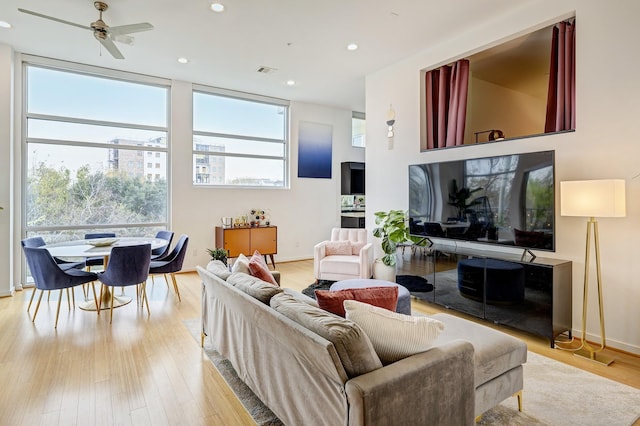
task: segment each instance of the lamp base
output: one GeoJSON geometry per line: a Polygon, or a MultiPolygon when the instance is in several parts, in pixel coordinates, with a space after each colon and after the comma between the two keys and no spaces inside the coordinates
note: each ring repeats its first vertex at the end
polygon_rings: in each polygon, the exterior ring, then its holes
{"type": "Polygon", "coordinates": [[[599,352],[594,352],[589,350],[585,348],[582,348],[575,352],[574,351],[574,355],[584,358],[596,363],[607,366],[614,362],[614,358],[610,356],[605,355],[599,352]]]}

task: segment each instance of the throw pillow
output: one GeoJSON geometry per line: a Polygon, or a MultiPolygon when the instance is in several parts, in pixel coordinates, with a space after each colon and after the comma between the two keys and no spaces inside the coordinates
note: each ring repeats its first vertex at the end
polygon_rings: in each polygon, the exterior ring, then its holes
{"type": "Polygon", "coordinates": [[[270,305],[273,309],[302,326],[332,343],[346,373],[349,378],[364,374],[382,367],[382,364],[365,332],[355,323],[342,318],[299,300],[286,293],[281,293],[272,297],[270,305]]]}
{"type": "Polygon", "coordinates": [[[385,309],[395,311],[397,306],[398,290],[398,286],[386,286],[384,287],[372,287],[340,290],[336,291],[326,290],[315,290],[316,299],[320,308],[345,318],[345,310],[343,304],[344,300],[355,300],[385,309]]]}
{"type": "Polygon", "coordinates": [[[410,316],[393,312],[353,300],[345,300],[344,305],[347,318],[358,324],[366,332],[383,364],[389,364],[417,353],[424,352],[431,348],[433,342],[444,329],[444,323],[428,317],[416,316],[410,316]]]}
{"type": "Polygon", "coordinates": [[[351,242],[352,253],[350,254],[354,255],[358,255],[360,254],[360,250],[366,245],[366,242],[355,242],[357,243],[351,242]]]}
{"type": "Polygon", "coordinates": [[[264,281],[272,284],[276,286],[279,286],[278,282],[275,280],[262,256],[257,249],[249,260],[249,266],[250,274],[264,281]]]}
{"type": "Polygon", "coordinates": [[[325,256],[338,255],[351,255],[352,251],[351,244],[349,241],[331,241],[326,243],[325,248],[325,256]]]}
{"type": "Polygon", "coordinates": [[[208,263],[206,267],[207,270],[223,280],[227,279],[231,273],[225,264],[219,260],[213,260],[208,263]]]}
{"type": "Polygon", "coordinates": [[[233,273],[227,278],[227,283],[235,287],[243,292],[267,305],[270,303],[270,299],[275,295],[282,292],[282,289],[271,284],[263,281],[256,277],[243,273],[233,273]]]}
{"type": "Polygon", "coordinates": [[[248,274],[250,274],[249,264],[249,260],[245,255],[241,253],[236,259],[232,267],[232,272],[242,272],[248,274]]]}

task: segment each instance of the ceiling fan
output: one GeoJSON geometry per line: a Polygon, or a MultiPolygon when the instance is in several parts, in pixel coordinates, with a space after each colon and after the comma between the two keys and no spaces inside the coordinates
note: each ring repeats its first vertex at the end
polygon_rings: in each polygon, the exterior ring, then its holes
{"type": "Polygon", "coordinates": [[[120,50],[115,46],[114,40],[128,43],[132,43],[132,38],[126,35],[137,32],[152,30],[154,26],[149,23],[141,23],[109,27],[102,19],[102,13],[108,9],[107,3],[95,0],[94,5],[99,12],[99,18],[88,26],[79,24],[20,8],[18,10],[24,13],[85,29],[93,31],[94,36],[115,59],[125,59],[120,50]]]}

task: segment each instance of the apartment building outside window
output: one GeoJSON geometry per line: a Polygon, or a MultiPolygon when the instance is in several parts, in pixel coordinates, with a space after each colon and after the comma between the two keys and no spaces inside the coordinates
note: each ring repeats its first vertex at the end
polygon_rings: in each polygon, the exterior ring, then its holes
{"type": "Polygon", "coordinates": [[[24,97],[23,132],[25,178],[23,182],[23,235],[28,236],[40,235],[48,242],[82,238],[84,233],[103,229],[116,232],[118,236],[151,235],[168,226],[167,137],[169,131],[168,116],[170,84],[167,80],[24,55],[23,70],[24,97]],[[144,152],[159,154],[163,168],[150,174],[144,167],[144,152]]]}
{"type": "Polygon", "coordinates": [[[196,86],[193,95],[193,184],[244,187],[287,187],[289,158],[288,141],[288,122],[289,102],[284,100],[200,86],[196,86]],[[198,166],[207,166],[208,173],[198,170],[198,166]]]}

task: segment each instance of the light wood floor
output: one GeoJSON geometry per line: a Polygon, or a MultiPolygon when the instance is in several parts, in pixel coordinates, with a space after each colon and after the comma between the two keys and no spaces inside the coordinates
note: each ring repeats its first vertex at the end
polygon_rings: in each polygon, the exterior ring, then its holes
{"type": "MultiPolygon", "coordinates": [[[[114,311],[113,325],[109,325],[108,315],[67,308],[64,298],[57,331],[53,328],[57,296],[47,303],[45,296],[34,324],[26,309],[32,289],[19,292],[13,297],[0,299],[0,383],[4,388],[0,394],[0,424],[15,425],[119,424],[126,425],[252,425],[253,421],[219,375],[183,324],[184,320],[198,318],[200,313],[200,283],[196,273],[177,274],[182,301],[178,302],[173,290],[169,291],[161,276],[148,285],[151,317],[137,307],[135,301],[114,311]]],[[[614,351],[616,362],[610,367],[601,367],[562,351],[552,350],[543,340],[503,329],[526,341],[530,350],[636,387],[640,389],[640,358],[614,351]]],[[[276,264],[281,273],[283,286],[301,290],[313,281],[313,262],[309,260],[276,264]]],[[[413,310],[425,313],[440,311],[437,307],[413,300],[413,310]]],[[[405,255],[404,268],[419,267],[420,261],[412,262],[411,256],[405,255]]],[[[76,292],[76,301],[83,301],[79,288],[76,292]]],[[[127,289],[127,294],[135,296],[133,289],[127,289]]]]}

